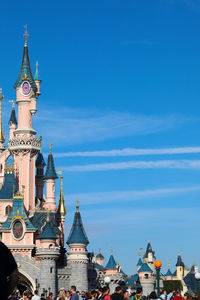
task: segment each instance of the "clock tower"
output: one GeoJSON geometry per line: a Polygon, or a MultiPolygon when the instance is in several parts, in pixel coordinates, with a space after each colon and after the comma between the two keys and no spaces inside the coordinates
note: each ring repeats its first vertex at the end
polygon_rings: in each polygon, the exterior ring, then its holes
{"type": "Polygon", "coordinates": [[[19,192],[24,195],[24,205],[27,211],[34,209],[35,205],[35,158],[40,150],[41,146],[41,138],[35,138],[36,132],[32,127],[32,116],[36,113],[37,109],[37,99],[40,94],[39,90],[40,86],[40,80],[35,81],[32,75],[29,59],[28,52],[28,47],[27,40],[28,38],[27,27],[24,36],[25,40],[22,63],[20,73],[14,87],[16,91],[16,102],[18,106],[18,126],[14,132],[14,136],[9,140],[8,147],[9,150],[14,157],[15,165],[16,176],[19,189],[19,192]]]}

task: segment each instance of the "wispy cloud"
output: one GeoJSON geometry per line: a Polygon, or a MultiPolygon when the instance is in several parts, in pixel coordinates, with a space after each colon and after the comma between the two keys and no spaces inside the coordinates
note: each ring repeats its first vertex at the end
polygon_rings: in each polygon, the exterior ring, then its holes
{"type": "Polygon", "coordinates": [[[36,115],[35,119],[37,123],[37,127],[40,128],[40,132],[45,139],[49,140],[53,139],[56,143],[69,144],[77,144],[87,142],[104,140],[137,135],[143,135],[156,133],[174,129],[194,121],[194,118],[192,118],[174,114],[162,116],[150,115],[134,115],[127,112],[106,111],[92,110],[84,110],[68,108],[63,108],[63,110],[57,110],[40,112],[40,118],[36,115]]]}
{"type": "Polygon", "coordinates": [[[67,199],[68,205],[73,205],[74,199],[80,199],[82,204],[84,205],[91,204],[110,203],[115,202],[113,203],[135,201],[143,199],[147,199],[149,200],[156,197],[160,197],[158,198],[165,197],[171,195],[175,195],[185,193],[189,193],[193,192],[198,191],[200,190],[200,185],[196,185],[198,186],[181,187],[173,188],[162,188],[158,189],[140,190],[113,191],[101,192],[86,193],[66,194],[64,199],[67,199]]]}
{"type": "Polygon", "coordinates": [[[200,169],[200,160],[159,160],[155,161],[132,161],[122,162],[112,163],[92,164],[84,165],[66,166],[63,168],[65,171],[74,172],[79,172],[100,171],[108,171],[115,170],[136,169],[159,169],[163,168],[172,169],[200,169]]]}
{"type": "Polygon", "coordinates": [[[148,149],[139,149],[133,148],[115,149],[111,150],[95,151],[74,152],[55,153],[54,156],[57,157],[110,157],[127,156],[131,156],[152,155],[168,155],[181,154],[185,154],[200,153],[200,147],[178,147],[176,148],[168,148],[148,149]]]}

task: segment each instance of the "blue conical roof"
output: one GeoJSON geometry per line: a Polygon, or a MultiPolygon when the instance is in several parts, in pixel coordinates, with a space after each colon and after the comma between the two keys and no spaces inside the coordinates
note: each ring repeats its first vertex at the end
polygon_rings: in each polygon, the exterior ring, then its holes
{"type": "Polygon", "coordinates": [[[16,124],[17,126],[17,120],[15,112],[14,105],[13,107],[9,121],[9,123],[16,124]]]}
{"type": "Polygon", "coordinates": [[[36,64],[36,70],[34,78],[35,81],[41,81],[39,74],[38,67],[38,61],[36,64]]]}
{"type": "Polygon", "coordinates": [[[51,226],[49,221],[47,221],[45,226],[42,232],[38,238],[38,239],[42,240],[41,239],[45,240],[43,239],[52,239],[56,240],[57,239],[57,235],[54,232],[51,226]]]}
{"type": "Polygon", "coordinates": [[[13,199],[13,188],[16,193],[17,188],[17,184],[15,176],[14,171],[10,172],[5,172],[3,185],[2,186],[0,192],[0,199],[13,199]],[[15,185],[15,189],[14,187],[15,185]]]}
{"type": "Polygon", "coordinates": [[[144,253],[144,258],[148,258],[148,254],[151,253],[152,253],[152,254],[155,259],[155,253],[152,249],[150,241],[148,241],[148,242],[145,254],[144,253]]]}
{"type": "Polygon", "coordinates": [[[111,254],[108,262],[105,268],[105,269],[114,270],[116,269],[116,262],[112,254],[111,254]]]}
{"type": "Polygon", "coordinates": [[[40,152],[39,151],[36,161],[36,166],[46,166],[46,164],[42,153],[40,152]]]}
{"type": "Polygon", "coordinates": [[[75,214],[73,224],[68,238],[67,243],[68,245],[73,244],[79,243],[81,244],[85,244],[85,245],[89,244],[89,242],[85,231],[83,225],[81,216],[77,206],[77,210],[75,214]]]}
{"type": "Polygon", "coordinates": [[[30,84],[32,88],[35,92],[37,91],[37,87],[33,78],[30,65],[28,53],[28,48],[27,43],[25,43],[23,52],[23,56],[21,68],[20,73],[16,82],[14,86],[15,89],[21,85],[23,81],[28,81],[30,84]]]}
{"type": "Polygon", "coordinates": [[[54,161],[52,153],[51,152],[48,156],[47,168],[46,169],[45,175],[45,179],[57,179],[58,177],[55,170],[54,161]]]}
{"type": "Polygon", "coordinates": [[[173,276],[172,271],[171,273],[170,267],[165,275],[166,276],[173,276]]]}
{"type": "Polygon", "coordinates": [[[145,272],[154,272],[152,270],[146,262],[144,262],[141,267],[138,271],[138,273],[145,272]]]}
{"type": "Polygon", "coordinates": [[[142,266],[143,262],[142,264],[142,259],[140,257],[137,264],[138,268],[140,266],[142,266]]]}

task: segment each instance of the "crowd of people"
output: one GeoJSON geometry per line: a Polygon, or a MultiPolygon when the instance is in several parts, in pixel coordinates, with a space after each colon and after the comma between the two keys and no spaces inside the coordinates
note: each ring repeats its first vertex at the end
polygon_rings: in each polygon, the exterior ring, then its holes
{"type": "Polygon", "coordinates": [[[81,292],[77,291],[75,286],[71,286],[70,290],[66,290],[64,287],[59,290],[57,295],[53,295],[51,292],[47,297],[43,292],[39,297],[37,289],[34,293],[34,295],[29,291],[25,291],[22,295],[19,293],[11,295],[8,299],[11,300],[152,300],[156,299],[165,300],[199,300],[199,299],[196,293],[193,297],[188,293],[185,293],[182,298],[180,291],[173,291],[167,294],[164,290],[160,290],[159,298],[154,290],[150,295],[146,296],[143,295],[142,287],[138,287],[134,293],[131,288],[125,289],[123,287],[119,286],[116,287],[114,293],[110,293],[110,290],[108,286],[88,292],[82,291],[81,292]]]}

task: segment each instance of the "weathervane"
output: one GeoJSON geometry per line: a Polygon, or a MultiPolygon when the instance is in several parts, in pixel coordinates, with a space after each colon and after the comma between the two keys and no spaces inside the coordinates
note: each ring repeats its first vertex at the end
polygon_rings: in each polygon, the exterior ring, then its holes
{"type": "Polygon", "coordinates": [[[25,31],[24,35],[25,41],[25,46],[27,46],[27,40],[29,37],[29,35],[27,29],[27,25],[28,24],[24,25],[25,31]]]}

